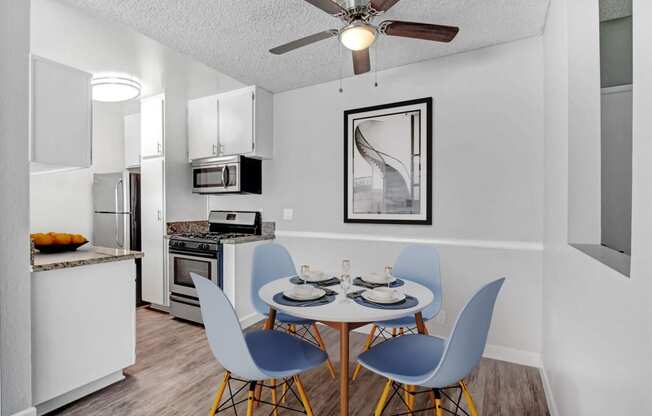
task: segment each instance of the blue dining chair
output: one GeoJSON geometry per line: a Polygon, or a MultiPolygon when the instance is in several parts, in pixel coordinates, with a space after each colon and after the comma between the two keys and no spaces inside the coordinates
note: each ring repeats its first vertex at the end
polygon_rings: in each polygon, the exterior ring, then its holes
{"type": "MultiPolygon", "coordinates": [[[[259,297],[259,291],[262,286],[272,281],[297,275],[294,263],[288,251],[283,245],[276,243],[270,243],[257,246],[254,251],[252,263],[251,288],[251,300],[256,311],[267,317],[269,313],[269,306],[259,297]]],[[[326,346],[315,321],[296,317],[279,311],[276,315],[276,321],[289,332],[317,346],[326,352],[326,346]]],[[[335,369],[330,359],[327,357],[327,363],[331,376],[335,379],[335,369]]]]}
{"type": "Polygon", "coordinates": [[[391,339],[372,348],[358,357],[358,362],[367,369],[388,379],[375,410],[375,415],[380,416],[394,396],[400,396],[400,390],[404,390],[410,396],[410,400],[403,400],[410,413],[435,409],[435,416],[443,416],[442,395],[455,404],[454,412],[447,409],[447,413],[458,414],[462,394],[466,400],[471,416],[477,416],[478,412],[464,380],[478,364],[484,351],[496,299],[505,279],[501,278],[486,285],[477,291],[460,312],[448,340],[427,335],[413,334],[391,339]],[[433,408],[413,410],[414,395],[430,391],[433,397],[433,408]],[[420,392],[401,386],[421,386],[427,389],[420,392]],[[457,399],[446,393],[450,388],[458,391],[457,399]],[[391,389],[393,393],[390,398],[391,389]]]}
{"type": "Polygon", "coordinates": [[[191,277],[199,295],[201,312],[209,344],[215,357],[227,371],[216,395],[208,416],[234,408],[245,400],[236,401],[236,395],[248,385],[247,408],[247,416],[253,415],[254,404],[263,402],[253,394],[258,386],[272,389],[272,413],[277,413],[279,407],[313,415],[313,411],[300,378],[299,374],[323,364],[327,355],[320,349],[294,336],[276,330],[259,330],[243,334],[238,318],[232,306],[222,291],[207,278],[191,273],[191,277]],[[289,390],[302,403],[303,409],[294,409],[279,405],[289,390]],[[281,384],[284,388],[282,397],[277,400],[276,393],[276,380],[284,380],[281,384]],[[220,406],[223,394],[227,388],[231,396],[220,406]],[[236,389],[231,387],[231,382],[245,383],[236,389]],[[268,386],[264,380],[272,380],[268,386]]]}
{"type": "MultiPolygon", "coordinates": [[[[440,259],[436,248],[430,245],[416,244],[406,246],[399,255],[392,269],[392,275],[405,280],[410,280],[423,285],[430,289],[433,293],[434,298],[432,304],[422,311],[424,322],[432,319],[440,312],[442,303],[442,291],[440,269],[440,259]]],[[[415,315],[411,315],[403,318],[373,323],[367,338],[363,351],[367,351],[379,340],[383,341],[406,333],[415,333],[416,325],[415,315]]],[[[359,363],[353,372],[352,381],[357,378],[362,367],[359,363]]]]}

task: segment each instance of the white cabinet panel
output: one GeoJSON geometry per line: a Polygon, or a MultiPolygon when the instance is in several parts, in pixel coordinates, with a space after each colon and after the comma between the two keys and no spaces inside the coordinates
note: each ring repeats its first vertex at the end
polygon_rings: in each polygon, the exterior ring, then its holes
{"type": "Polygon", "coordinates": [[[218,156],[218,96],[210,96],[188,101],[188,106],[187,110],[188,116],[188,155],[190,161],[203,158],[218,156]]]}
{"type": "Polygon", "coordinates": [[[240,155],[264,159],[273,158],[273,97],[271,93],[254,86],[240,89],[198,99],[188,101],[188,144],[190,161],[210,157],[240,155]]]}
{"type": "Polygon", "coordinates": [[[164,190],[164,160],[160,158],[141,160],[141,218],[142,250],[145,255],[142,261],[142,296],[145,301],[160,305],[168,305],[168,300],[165,267],[165,241],[164,237],[165,233],[164,190]]]}
{"type": "Polygon", "coordinates": [[[134,364],[136,356],[135,346],[135,290],[136,268],[134,260],[126,260],[32,273],[31,287],[32,297],[31,319],[32,353],[32,399],[38,410],[38,414],[43,414],[94,391],[103,386],[98,386],[98,380],[114,375],[123,378],[121,370],[134,364]]]}
{"type": "Polygon", "coordinates": [[[127,168],[138,167],[140,166],[141,142],[140,137],[141,137],[140,114],[133,114],[124,117],[125,165],[127,168]]]}
{"type": "Polygon", "coordinates": [[[92,117],[91,74],[77,69],[34,56],[32,60],[31,109],[32,113],[30,161],[36,164],[43,164],[61,167],[90,167],[92,162],[92,117]]]}
{"type": "Polygon", "coordinates": [[[150,97],[141,100],[141,152],[142,158],[163,156],[164,152],[164,94],[150,97]]]}
{"type": "Polygon", "coordinates": [[[221,155],[230,155],[247,154],[252,152],[254,148],[254,91],[250,88],[245,88],[220,95],[219,102],[219,133],[220,151],[221,155]]]}

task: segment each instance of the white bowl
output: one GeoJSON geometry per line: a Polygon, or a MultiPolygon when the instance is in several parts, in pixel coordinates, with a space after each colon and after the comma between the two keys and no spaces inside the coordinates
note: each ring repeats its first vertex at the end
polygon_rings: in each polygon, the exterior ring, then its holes
{"type": "Polygon", "coordinates": [[[377,284],[389,284],[395,281],[397,279],[396,278],[382,274],[378,273],[370,273],[362,276],[361,277],[362,280],[368,283],[377,284]]]}
{"type": "Polygon", "coordinates": [[[283,292],[283,295],[288,298],[301,301],[317,299],[323,297],[326,293],[323,289],[314,287],[310,285],[296,285],[291,288],[283,292]]]}
{"type": "Polygon", "coordinates": [[[326,273],[319,271],[310,271],[298,277],[300,278],[300,279],[307,282],[319,282],[327,280],[330,278],[326,273]]]}
{"type": "Polygon", "coordinates": [[[406,295],[394,289],[382,287],[370,290],[368,290],[362,293],[362,297],[367,300],[375,303],[388,304],[397,303],[405,299],[406,295]]]}

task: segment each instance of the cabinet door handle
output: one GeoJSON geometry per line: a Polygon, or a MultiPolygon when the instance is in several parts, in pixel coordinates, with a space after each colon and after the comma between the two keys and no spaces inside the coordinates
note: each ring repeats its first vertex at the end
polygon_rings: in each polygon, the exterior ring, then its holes
{"type": "Polygon", "coordinates": [[[218,148],[216,144],[213,144],[212,148],[213,150],[213,155],[217,155],[218,151],[218,148]]]}
{"type": "Polygon", "coordinates": [[[162,212],[161,210],[157,210],[157,220],[160,221],[162,220],[162,212]]]}
{"type": "Polygon", "coordinates": [[[157,144],[157,152],[158,154],[162,154],[162,146],[160,142],[158,143],[157,144]]]}

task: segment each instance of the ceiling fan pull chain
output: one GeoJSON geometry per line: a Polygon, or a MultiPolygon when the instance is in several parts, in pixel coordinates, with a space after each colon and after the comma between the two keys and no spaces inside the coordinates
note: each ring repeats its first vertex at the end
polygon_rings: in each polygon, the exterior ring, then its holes
{"type": "Polygon", "coordinates": [[[378,60],[378,49],[380,41],[380,39],[378,39],[373,47],[374,57],[373,61],[374,73],[374,87],[378,87],[378,65],[379,67],[378,60]]]}
{"type": "Polygon", "coordinates": [[[342,79],[343,77],[343,61],[342,56],[343,58],[342,50],[342,46],[341,42],[338,42],[339,46],[339,93],[343,93],[342,79]]]}

